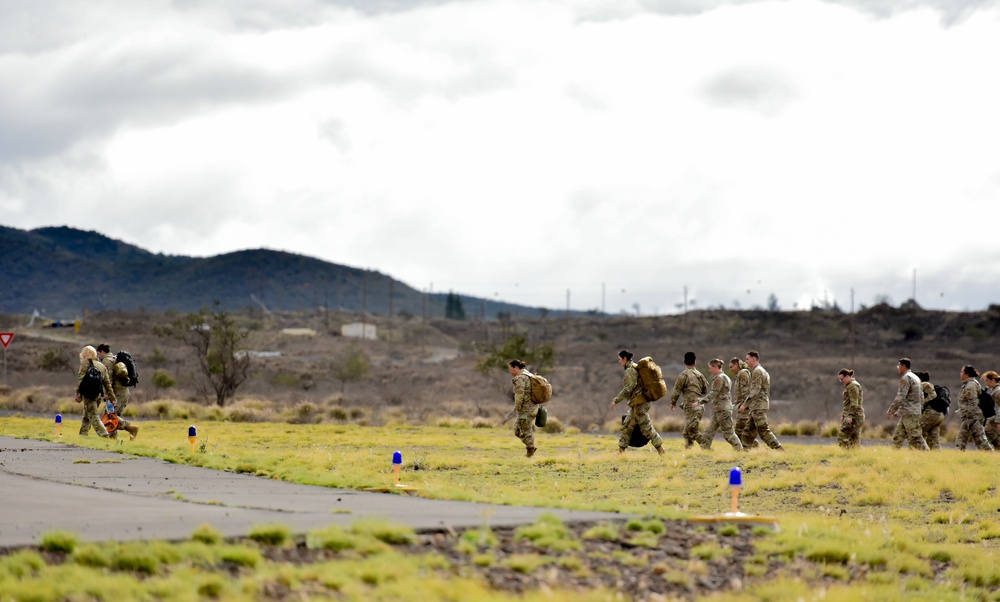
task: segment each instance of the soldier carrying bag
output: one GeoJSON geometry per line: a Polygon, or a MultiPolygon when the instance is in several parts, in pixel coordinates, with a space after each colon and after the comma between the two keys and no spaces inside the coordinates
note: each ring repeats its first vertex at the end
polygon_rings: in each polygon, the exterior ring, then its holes
{"type": "Polygon", "coordinates": [[[666,395],[667,391],[667,386],[663,378],[662,372],[660,368],[649,356],[641,358],[637,363],[636,368],[641,389],[646,400],[650,402],[656,401],[666,395]]]}

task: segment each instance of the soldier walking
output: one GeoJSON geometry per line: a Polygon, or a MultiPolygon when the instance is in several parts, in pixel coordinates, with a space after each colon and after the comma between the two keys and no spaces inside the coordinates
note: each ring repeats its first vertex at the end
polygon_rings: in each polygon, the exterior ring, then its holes
{"type": "Polygon", "coordinates": [[[748,440],[759,436],[763,442],[773,449],[780,450],[785,450],[768,425],[767,412],[769,408],[770,377],[766,370],[760,365],[759,354],[756,350],[749,350],[744,358],[750,371],[750,385],[747,404],[750,417],[745,433],[748,440]]]}
{"type": "Polygon", "coordinates": [[[509,363],[509,372],[512,377],[512,382],[516,416],[514,435],[524,443],[526,450],[526,457],[532,457],[536,451],[534,439],[535,420],[539,406],[531,401],[531,385],[529,374],[526,369],[526,364],[518,359],[511,359],[509,363]]]}
{"type": "Polygon", "coordinates": [[[639,428],[643,435],[648,438],[656,450],[661,456],[665,453],[662,447],[662,439],[652,424],[649,414],[650,404],[644,394],[638,375],[636,364],[632,361],[633,353],[623,348],[618,354],[618,363],[624,369],[623,388],[610,404],[613,410],[618,403],[628,400],[629,409],[621,427],[619,443],[619,453],[624,453],[628,446],[634,428],[639,428]]]}
{"type": "Polygon", "coordinates": [[[698,401],[704,407],[708,407],[712,414],[710,424],[702,436],[701,445],[703,449],[711,449],[712,441],[716,432],[720,431],[725,439],[736,451],[743,451],[743,445],[735,433],[732,414],[733,408],[731,396],[732,380],[723,372],[723,360],[716,358],[709,361],[709,370],[713,377],[709,393],[698,401]]]}
{"type": "Polygon", "coordinates": [[[698,400],[708,393],[708,381],[702,373],[695,369],[696,363],[696,354],[690,351],[685,353],[684,362],[685,368],[676,379],[671,404],[671,410],[675,410],[679,401],[684,414],[685,425],[682,433],[685,441],[685,447],[690,449],[696,441],[700,443],[702,436],[699,430],[701,420],[703,416],[703,409],[698,400]]]}
{"type": "Polygon", "coordinates": [[[930,381],[929,371],[914,372],[920,381],[921,392],[923,396],[923,405],[920,418],[920,424],[923,436],[930,450],[941,450],[941,432],[945,414],[937,409],[934,402],[938,397],[934,385],[930,381]]]}
{"type": "Polygon", "coordinates": [[[899,421],[894,431],[892,439],[894,447],[901,448],[904,439],[909,439],[909,447],[914,449],[929,450],[927,443],[923,436],[920,423],[923,401],[923,395],[918,377],[911,370],[911,361],[907,358],[900,358],[897,364],[897,370],[900,376],[899,386],[896,397],[886,413],[886,417],[898,417],[899,421]]]}
{"type": "Polygon", "coordinates": [[[747,450],[760,446],[756,440],[756,429],[751,420],[748,404],[750,383],[750,372],[745,361],[734,356],[730,361],[730,369],[734,375],[733,380],[735,412],[735,420],[734,431],[739,438],[744,449],[747,450]],[[744,433],[750,432],[749,437],[744,433]]]}
{"type": "Polygon", "coordinates": [[[854,370],[842,369],[838,375],[839,382],[844,385],[843,398],[843,408],[838,443],[843,448],[848,449],[860,447],[860,436],[865,420],[863,405],[863,391],[861,385],[854,377],[854,370]]]}
{"type": "Polygon", "coordinates": [[[992,451],[994,449],[987,438],[984,429],[984,415],[979,406],[979,395],[982,390],[980,383],[976,379],[979,375],[978,371],[971,365],[964,365],[960,374],[963,382],[958,400],[958,406],[961,422],[960,430],[956,440],[957,448],[964,451],[969,440],[973,440],[979,449],[992,451]]]}

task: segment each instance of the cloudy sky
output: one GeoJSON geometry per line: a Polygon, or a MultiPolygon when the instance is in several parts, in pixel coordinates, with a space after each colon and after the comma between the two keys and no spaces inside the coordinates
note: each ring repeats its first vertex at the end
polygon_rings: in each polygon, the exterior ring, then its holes
{"type": "Polygon", "coordinates": [[[844,310],[886,297],[896,304],[914,296],[923,307],[964,310],[1000,303],[1000,75],[1000,3],[954,0],[470,0],[134,0],[0,0],[0,224],[25,229],[58,225],[94,230],[158,253],[203,256],[264,246],[390,274],[418,289],[454,292],[557,308],[623,310],[664,314],[688,307],[763,307],[772,293],[784,310],[836,301],[844,310]]]}

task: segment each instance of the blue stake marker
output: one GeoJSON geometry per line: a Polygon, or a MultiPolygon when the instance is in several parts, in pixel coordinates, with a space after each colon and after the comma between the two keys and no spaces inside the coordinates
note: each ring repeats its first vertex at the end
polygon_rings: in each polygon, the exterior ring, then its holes
{"type": "Polygon", "coordinates": [[[398,450],[394,452],[392,460],[394,474],[395,484],[397,486],[399,486],[399,475],[402,463],[402,453],[398,450]]]}
{"type": "Polygon", "coordinates": [[[731,512],[735,514],[739,512],[738,507],[738,496],[742,486],[742,470],[738,467],[734,467],[730,473],[729,482],[731,489],[731,512]]]}
{"type": "Polygon", "coordinates": [[[61,436],[62,414],[58,413],[55,416],[55,421],[57,433],[58,436],[61,436]]]}

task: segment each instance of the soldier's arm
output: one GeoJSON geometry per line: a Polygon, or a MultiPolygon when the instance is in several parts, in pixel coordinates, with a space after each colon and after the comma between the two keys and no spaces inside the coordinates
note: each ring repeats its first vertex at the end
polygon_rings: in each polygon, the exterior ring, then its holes
{"type": "Polygon", "coordinates": [[[105,393],[105,394],[113,403],[117,405],[117,399],[113,391],[113,387],[106,371],[102,373],[102,381],[105,393]]]}
{"type": "Polygon", "coordinates": [[[751,375],[747,398],[750,399],[756,398],[761,392],[763,385],[763,379],[760,373],[755,370],[751,375]]]}
{"type": "Polygon", "coordinates": [[[909,381],[905,378],[901,378],[897,394],[894,400],[887,411],[887,414],[895,414],[904,402],[909,389],[909,381]]]}
{"type": "Polygon", "coordinates": [[[925,390],[925,401],[930,401],[937,398],[936,390],[932,386],[928,386],[925,390]]]}
{"type": "Polygon", "coordinates": [[[676,405],[678,401],[682,394],[684,387],[686,383],[686,375],[682,372],[675,381],[675,384],[671,399],[671,404],[676,405]]]}
{"type": "Polygon", "coordinates": [[[719,378],[714,378],[707,393],[698,399],[698,403],[704,405],[718,401],[722,393],[723,385],[723,379],[719,378]]]}
{"type": "Polygon", "coordinates": [[[623,388],[619,394],[615,397],[614,402],[616,404],[631,398],[638,384],[638,374],[633,370],[626,370],[623,384],[623,388]]]}

